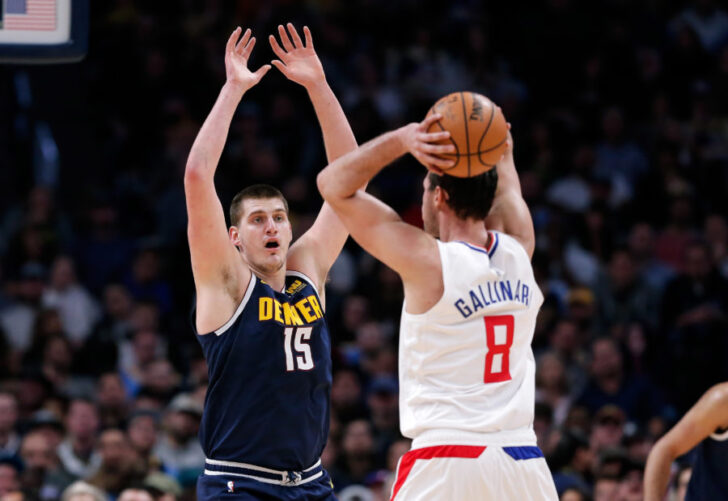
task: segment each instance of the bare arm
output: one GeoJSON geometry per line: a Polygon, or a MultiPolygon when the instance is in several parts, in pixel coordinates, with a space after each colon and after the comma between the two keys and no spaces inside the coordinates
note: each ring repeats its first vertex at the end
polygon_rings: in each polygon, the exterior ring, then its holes
{"type": "MultiPolygon", "coordinates": [[[[287,24],[288,34],[282,26],[277,27],[283,48],[272,34],[269,39],[273,51],[280,59],[272,62],[287,78],[302,85],[307,91],[315,110],[322,132],[328,161],[332,162],[357,147],[356,140],[342,108],[326,80],[323,68],[315,52],[310,31],[307,26],[303,28],[305,44],[301,39],[291,23],[287,24]]],[[[289,251],[288,260],[288,267],[302,272],[316,281],[319,291],[323,293],[325,280],[330,268],[342,249],[348,236],[348,231],[328,204],[324,203],[314,223],[309,230],[296,241],[289,251]]]]}
{"type": "Polygon", "coordinates": [[[227,41],[225,57],[227,80],[192,146],[185,170],[184,182],[188,219],[188,235],[193,275],[197,292],[197,331],[204,334],[224,324],[232,314],[243,293],[251,272],[243,263],[236,249],[229,239],[223,209],[215,191],[214,176],[227,136],[232,117],[244,93],[258,82],[271,66],[264,66],[254,73],[247,69],[247,60],[255,43],[248,30],[236,45],[241,31],[238,27],[227,41]]]}
{"type": "Polygon", "coordinates": [[[380,136],[330,164],[318,175],[317,182],[322,196],[331,205],[354,238],[364,249],[393,269],[403,278],[406,288],[438,282],[437,278],[441,274],[439,256],[435,239],[420,229],[403,222],[393,209],[359,188],[373,178],[381,169],[401,156],[409,150],[419,158],[425,155],[430,163],[446,167],[452,162],[434,157],[429,154],[451,152],[452,146],[427,144],[449,137],[447,132],[428,134],[424,132],[431,122],[439,118],[435,116],[420,124],[412,124],[380,136]]]}
{"type": "Polygon", "coordinates": [[[649,454],[646,466],[644,479],[645,501],[660,501],[664,499],[669,480],[671,463],[678,457],[687,452],[718,429],[728,425],[728,383],[723,383],[710,388],[674,427],[657,442],[649,454]]]}
{"type": "Polygon", "coordinates": [[[527,205],[522,196],[520,182],[516,169],[513,154],[513,141],[509,131],[508,136],[509,146],[503,158],[497,165],[498,182],[495,196],[491,210],[485,222],[487,228],[503,232],[512,236],[521,243],[531,258],[535,247],[535,238],[532,218],[527,205]]]}

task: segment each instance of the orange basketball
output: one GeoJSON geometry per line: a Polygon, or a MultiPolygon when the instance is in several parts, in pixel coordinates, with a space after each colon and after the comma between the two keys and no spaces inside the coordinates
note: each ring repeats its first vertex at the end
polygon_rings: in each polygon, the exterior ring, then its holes
{"type": "Polygon", "coordinates": [[[442,154],[441,157],[456,159],[455,165],[448,169],[442,169],[446,174],[458,177],[472,177],[483,173],[493,168],[505,152],[508,129],[506,120],[501,110],[485,96],[471,92],[456,92],[441,98],[429,110],[427,116],[438,112],[443,118],[429,127],[428,132],[435,132],[446,129],[451,135],[450,139],[442,141],[442,144],[452,143],[457,151],[452,154],[442,154]]]}

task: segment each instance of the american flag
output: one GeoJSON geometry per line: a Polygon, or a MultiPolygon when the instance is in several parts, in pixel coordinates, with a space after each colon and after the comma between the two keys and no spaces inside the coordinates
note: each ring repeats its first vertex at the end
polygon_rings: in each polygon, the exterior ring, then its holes
{"type": "Polygon", "coordinates": [[[56,0],[4,0],[0,0],[5,6],[3,25],[2,28],[8,30],[51,31],[56,29],[56,0]]]}

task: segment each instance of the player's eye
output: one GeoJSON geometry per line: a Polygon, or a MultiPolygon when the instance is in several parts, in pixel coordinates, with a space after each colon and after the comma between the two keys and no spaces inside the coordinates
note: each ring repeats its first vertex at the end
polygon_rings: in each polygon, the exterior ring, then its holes
{"type": "Polygon", "coordinates": [[[277,215],[279,216],[276,216],[275,220],[278,222],[282,222],[284,219],[282,215],[277,215]]]}
{"type": "Polygon", "coordinates": [[[253,220],[254,223],[258,223],[262,222],[262,218],[260,217],[255,217],[253,220]]]}

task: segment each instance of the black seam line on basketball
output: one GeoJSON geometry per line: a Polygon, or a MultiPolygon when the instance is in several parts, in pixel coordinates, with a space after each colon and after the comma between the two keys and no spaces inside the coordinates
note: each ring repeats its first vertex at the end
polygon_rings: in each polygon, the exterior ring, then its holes
{"type": "Polygon", "coordinates": [[[493,146],[485,150],[483,150],[480,152],[478,153],[486,153],[494,150],[498,148],[503,145],[506,142],[507,138],[507,134],[500,142],[493,146]]]}
{"type": "MultiPolygon", "coordinates": [[[[451,138],[453,137],[448,137],[448,139],[453,146],[454,146],[456,151],[455,155],[459,155],[459,149],[457,143],[451,138]]],[[[442,130],[440,131],[445,131],[444,127],[437,121],[438,122],[433,122],[442,130]]],[[[450,168],[454,168],[454,165],[453,167],[450,168]]]]}
{"type": "Polygon", "coordinates": [[[478,143],[478,153],[479,151],[478,159],[481,164],[485,164],[480,157],[481,147],[483,141],[487,134],[492,123],[494,119],[495,111],[495,103],[491,102],[491,113],[488,124],[480,139],[478,143]]]}
{"type": "MultiPolygon", "coordinates": [[[[463,120],[465,127],[466,150],[470,154],[469,142],[468,119],[464,99],[464,93],[460,92],[461,101],[463,113],[463,120]]],[[[471,174],[470,161],[470,155],[467,155],[468,176],[469,178],[471,174]]]]}
{"type": "MultiPolygon", "coordinates": [[[[492,149],[498,148],[497,147],[498,146],[495,147],[490,150],[486,150],[477,152],[465,153],[461,154],[453,153],[441,153],[437,156],[448,157],[472,156],[480,155],[487,152],[492,151],[492,149]]],[[[502,145],[502,141],[500,144],[502,145]]]]}

